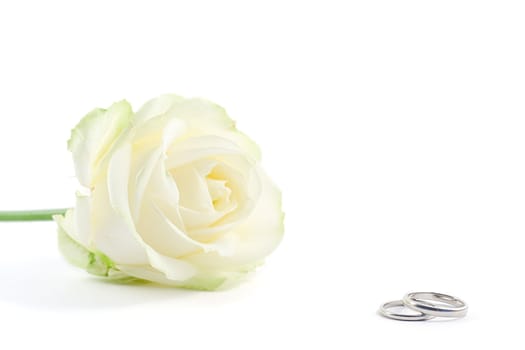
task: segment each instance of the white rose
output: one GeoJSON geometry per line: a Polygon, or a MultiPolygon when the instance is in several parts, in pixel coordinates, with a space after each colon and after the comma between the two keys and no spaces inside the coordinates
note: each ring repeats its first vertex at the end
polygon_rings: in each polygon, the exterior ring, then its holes
{"type": "Polygon", "coordinates": [[[65,215],[54,217],[59,226],[59,240],[61,251],[70,262],[95,274],[113,278],[132,277],[180,287],[211,290],[239,277],[261,264],[264,258],[276,248],[283,236],[283,217],[280,193],[260,167],[260,156],[258,148],[249,138],[237,130],[234,123],[221,107],[202,99],[186,99],[173,95],[163,95],[146,103],[138,112],[134,113],[126,100],[116,103],[106,110],[96,109],[83,118],[73,131],[68,146],[73,155],[77,178],[83,187],[77,194],[76,208],[68,210],[65,215]]]}

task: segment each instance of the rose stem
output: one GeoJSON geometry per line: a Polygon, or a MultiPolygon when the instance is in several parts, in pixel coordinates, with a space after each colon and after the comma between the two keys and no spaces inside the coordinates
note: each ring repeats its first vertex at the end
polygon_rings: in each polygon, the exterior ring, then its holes
{"type": "Polygon", "coordinates": [[[67,209],[46,209],[42,210],[38,210],[16,211],[0,211],[0,221],[45,221],[52,220],[52,215],[63,215],[67,209]]]}

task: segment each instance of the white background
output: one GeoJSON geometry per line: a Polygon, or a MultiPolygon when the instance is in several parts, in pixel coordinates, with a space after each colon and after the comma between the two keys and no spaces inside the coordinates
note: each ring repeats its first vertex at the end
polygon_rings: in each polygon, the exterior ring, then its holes
{"type": "Polygon", "coordinates": [[[324,348],[329,349],[408,349],[523,348],[523,326],[525,202],[525,7],[521,1],[237,1],[136,1],[1,1],[0,11],[0,210],[72,206],[75,187],[73,168],[65,143],[70,130],[87,111],[126,98],[137,108],[146,100],[166,92],[205,97],[223,105],[241,128],[261,145],[266,169],[283,189],[287,231],[282,245],[250,281],[233,290],[207,293],[146,286],[124,286],[105,283],[65,264],[57,251],[54,223],[0,223],[0,349],[46,348],[61,349],[125,348],[216,349],[324,348]],[[375,313],[379,304],[415,290],[433,290],[457,295],[471,304],[468,318],[449,322],[402,323],[381,318],[375,313]]]}

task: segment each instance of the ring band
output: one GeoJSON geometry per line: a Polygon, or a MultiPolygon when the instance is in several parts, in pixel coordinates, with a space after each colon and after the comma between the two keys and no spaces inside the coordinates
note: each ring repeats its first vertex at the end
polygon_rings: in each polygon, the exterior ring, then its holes
{"type": "Polygon", "coordinates": [[[389,309],[397,307],[405,307],[404,300],[396,300],[398,301],[393,301],[385,303],[381,305],[379,311],[381,315],[387,318],[398,320],[407,321],[421,321],[428,320],[434,318],[433,316],[424,313],[418,310],[411,309],[417,312],[417,314],[402,314],[393,312],[389,309]]]}
{"type": "Polygon", "coordinates": [[[467,314],[468,308],[467,304],[460,299],[446,294],[431,292],[413,292],[405,295],[402,301],[403,304],[409,308],[420,313],[436,317],[452,317],[456,318],[463,317],[467,314]],[[439,302],[438,306],[433,302],[439,302]]]}

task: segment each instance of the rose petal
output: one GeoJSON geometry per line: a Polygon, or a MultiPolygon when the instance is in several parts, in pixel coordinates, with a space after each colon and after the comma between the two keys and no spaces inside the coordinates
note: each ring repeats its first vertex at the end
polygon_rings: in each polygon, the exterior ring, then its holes
{"type": "Polygon", "coordinates": [[[135,113],[134,120],[135,124],[140,124],[158,116],[164,115],[167,112],[175,105],[183,102],[184,98],[181,97],[174,94],[165,94],[153,99],[152,99],[147,102],[135,113]]]}
{"type": "Polygon", "coordinates": [[[235,269],[250,263],[261,260],[272,252],[277,247],[281,240],[283,235],[284,229],[283,221],[284,215],[281,209],[281,193],[262,170],[258,169],[259,176],[262,184],[262,188],[261,195],[251,215],[245,220],[234,227],[231,232],[239,238],[234,254],[230,256],[221,256],[220,254],[212,252],[188,256],[185,260],[205,269],[235,269]]]}
{"type": "Polygon", "coordinates": [[[127,101],[121,101],[114,104],[106,110],[102,109],[95,109],[83,118],[71,132],[71,136],[68,142],[68,149],[72,152],[76,171],[76,175],[80,183],[87,188],[92,187],[95,178],[98,174],[100,165],[102,161],[120,134],[129,126],[132,116],[132,112],[131,107],[127,101]]]}
{"type": "Polygon", "coordinates": [[[224,109],[220,106],[207,100],[196,98],[189,99],[186,99],[179,103],[172,105],[171,109],[165,113],[168,115],[185,121],[193,132],[199,132],[205,134],[213,134],[218,130],[234,130],[235,124],[233,120],[229,117],[224,109]]]}
{"type": "Polygon", "coordinates": [[[256,162],[250,158],[246,157],[246,154],[234,143],[226,139],[216,136],[208,135],[206,136],[194,137],[172,145],[168,151],[168,156],[166,165],[170,169],[174,169],[178,167],[183,166],[202,159],[210,159],[218,157],[222,157],[230,155],[240,161],[246,166],[252,166],[256,162]]]}
{"type": "Polygon", "coordinates": [[[110,250],[106,254],[112,258],[117,264],[134,265],[144,265],[148,263],[142,260],[145,251],[149,264],[165,274],[168,279],[183,281],[193,276],[196,272],[195,268],[190,264],[172,257],[164,256],[147,244],[137,232],[130,211],[128,197],[128,179],[131,162],[131,143],[124,141],[114,153],[108,167],[108,192],[109,202],[113,211],[112,227],[119,228],[125,228],[124,232],[117,230],[120,234],[116,240],[111,241],[107,238],[116,235],[109,232],[100,235],[99,239],[104,241],[97,243],[97,246],[101,247],[101,243],[113,243],[110,250]],[[133,249],[119,249],[120,247],[113,245],[122,242],[133,242],[133,248],[142,247],[141,254],[135,257],[129,252],[133,249]],[[135,260],[130,263],[129,258],[135,260]],[[141,262],[135,261],[140,258],[141,262]],[[115,257],[117,254],[119,258],[115,257]]]}
{"type": "Polygon", "coordinates": [[[151,247],[147,246],[146,249],[151,266],[164,273],[167,279],[177,281],[184,281],[189,279],[197,274],[197,270],[194,265],[179,259],[171,258],[160,254],[151,247]]]}
{"type": "MultiPolygon", "coordinates": [[[[131,174],[137,174],[130,179],[130,188],[133,212],[133,217],[138,220],[143,196],[155,170],[165,172],[163,164],[165,154],[171,143],[185,132],[186,126],[179,120],[173,119],[169,120],[164,117],[158,117],[148,121],[143,127],[140,134],[134,136],[133,159],[131,174]],[[145,145],[145,139],[153,140],[153,147],[145,145]],[[145,133],[145,129],[151,129],[151,133],[145,133]]],[[[176,205],[178,202],[178,190],[173,184],[168,188],[162,188],[161,191],[170,190],[168,194],[176,196],[171,198],[176,205]]]]}
{"type": "Polygon", "coordinates": [[[92,234],[90,246],[96,247],[107,255],[113,260],[121,264],[144,264],[148,262],[143,243],[138,239],[134,231],[134,225],[130,217],[126,214],[129,210],[128,204],[127,181],[129,174],[129,167],[131,148],[129,143],[121,146],[113,154],[110,163],[106,181],[95,186],[92,195],[92,234]]]}
{"type": "Polygon", "coordinates": [[[73,238],[82,244],[87,247],[89,246],[91,231],[91,214],[92,210],[91,205],[91,197],[86,195],[82,195],[77,192],[76,199],[76,205],[74,213],[74,225],[75,229],[73,238]]]}
{"type": "Polygon", "coordinates": [[[158,252],[169,257],[178,258],[190,254],[202,251],[201,245],[187,236],[182,230],[169,220],[160,208],[148,198],[142,210],[141,217],[137,224],[137,230],[144,242],[149,245],[156,248],[158,252]]]}
{"type": "Polygon", "coordinates": [[[207,185],[204,179],[193,166],[187,166],[185,167],[181,167],[174,170],[171,173],[179,189],[180,195],[180,205],[183,207],[198,211],[213,211],[213,205],[210,198],[207,185]]]}
{"type": "Polygon", "coordinates": [[[238,275],[230,273],[212,274],[200,274],[184,281],[176,281],[168,279],[164,274],[149,266],[118,266],[118,268],[130,275],[135,277],[165,285],[176,287],[210,291],[215,290],[223,285],[226,280],[234,278],[238,275]]]}

